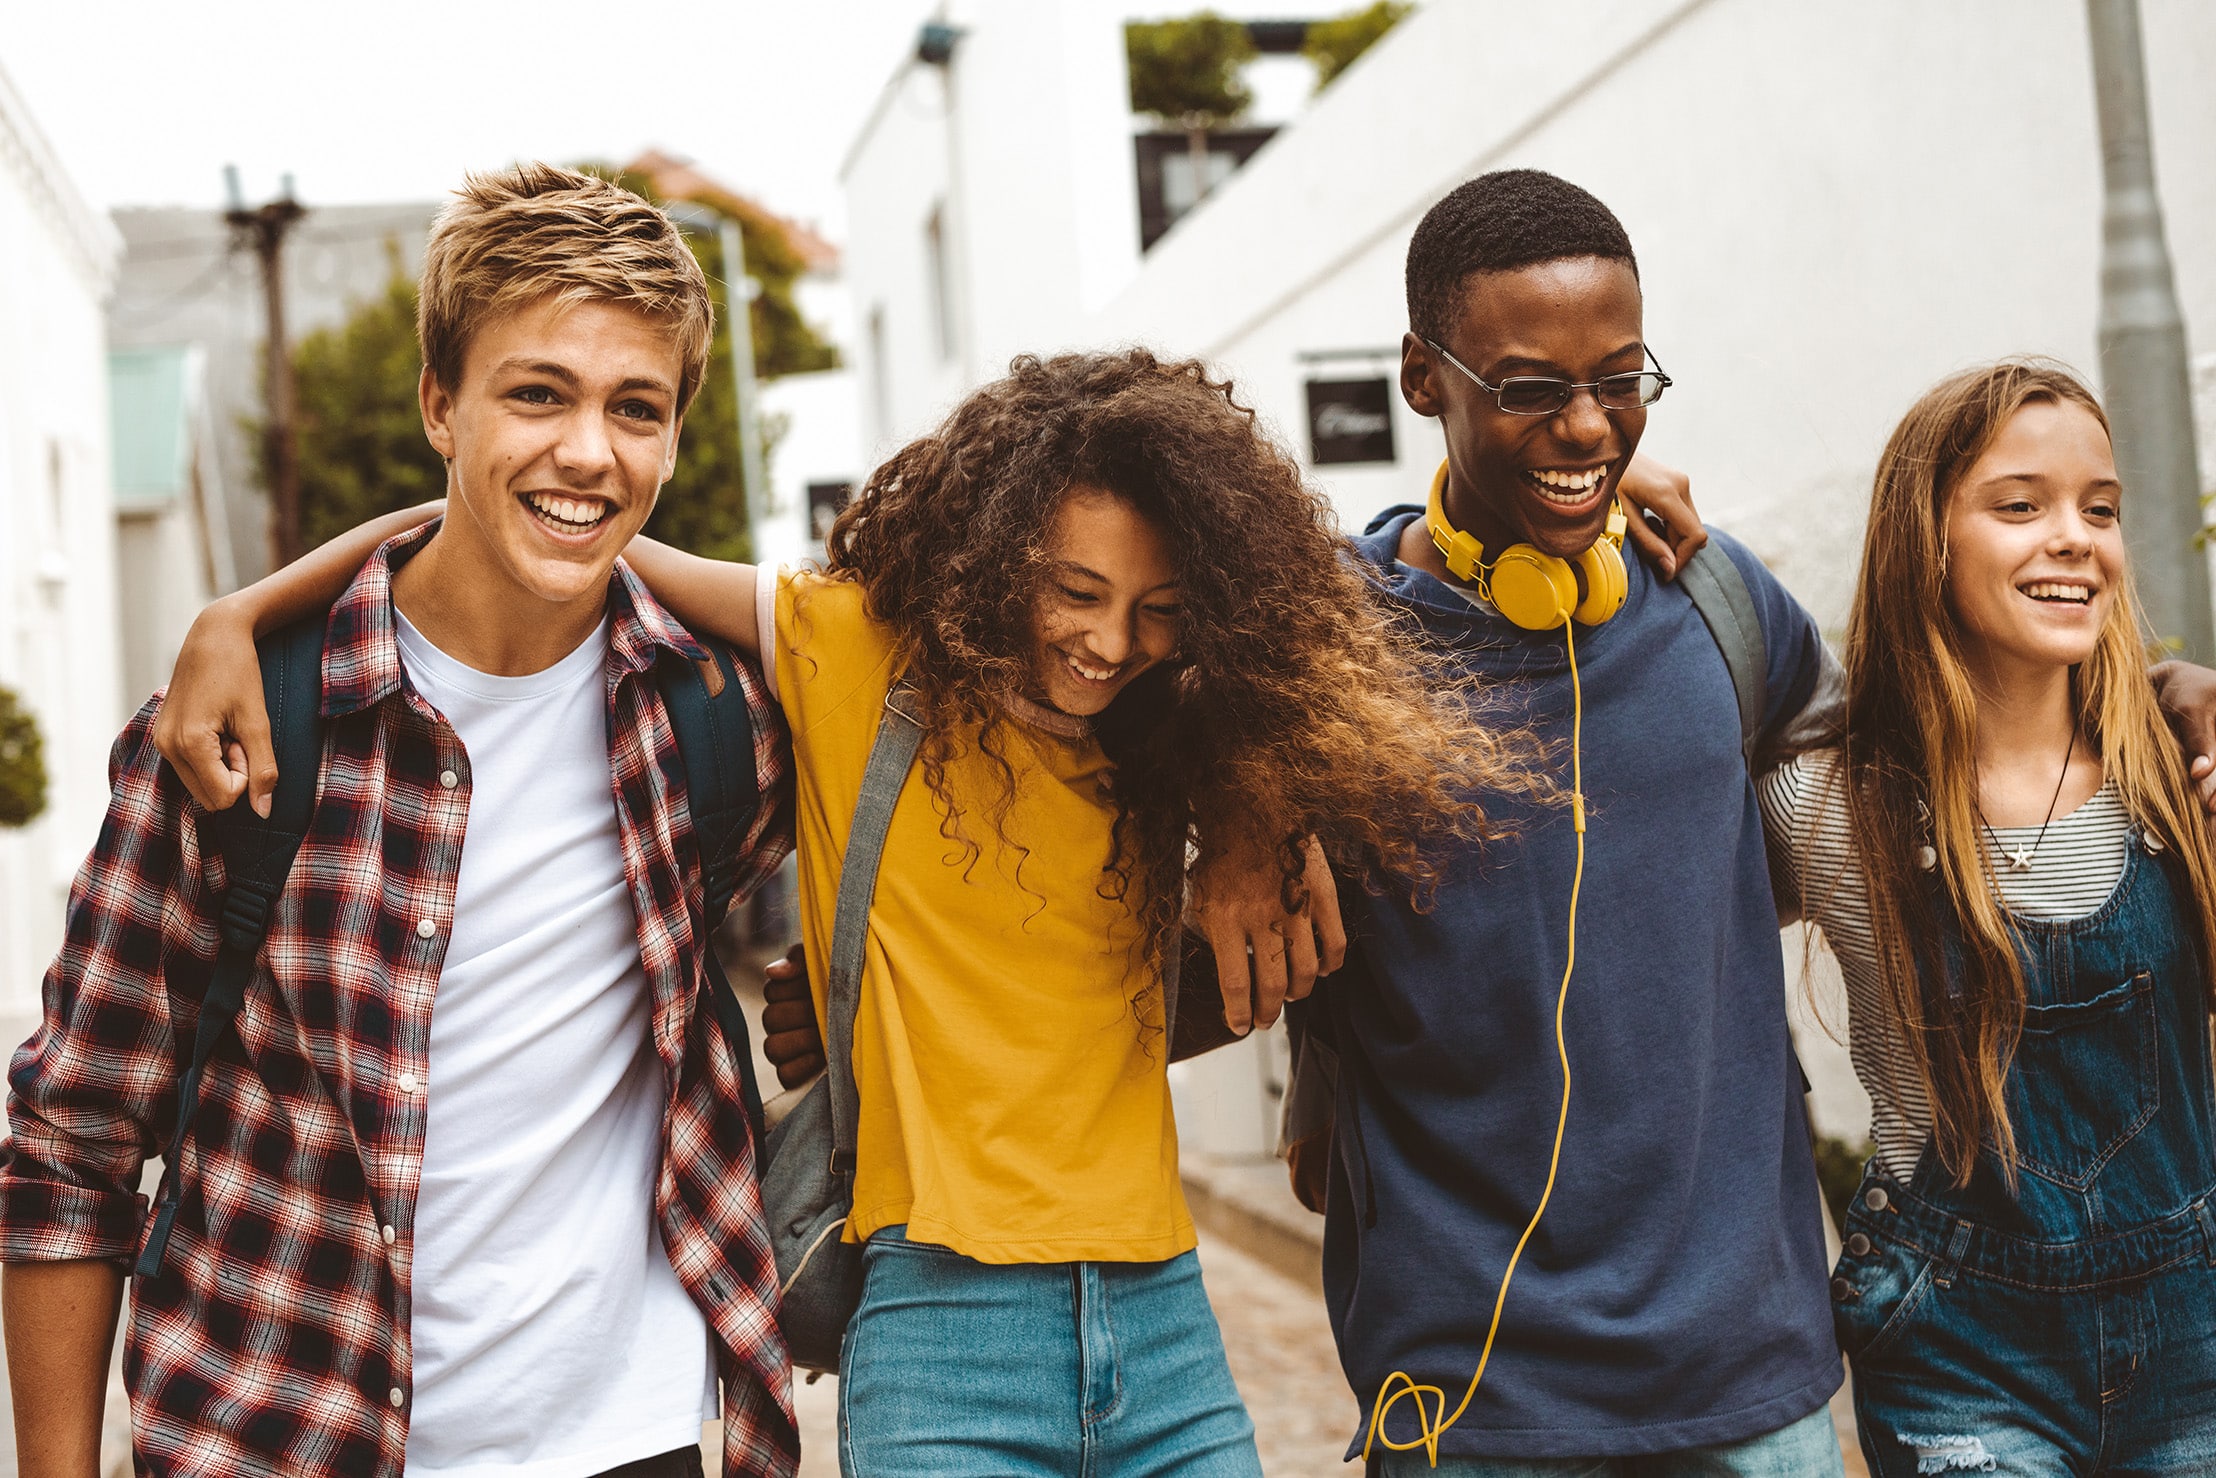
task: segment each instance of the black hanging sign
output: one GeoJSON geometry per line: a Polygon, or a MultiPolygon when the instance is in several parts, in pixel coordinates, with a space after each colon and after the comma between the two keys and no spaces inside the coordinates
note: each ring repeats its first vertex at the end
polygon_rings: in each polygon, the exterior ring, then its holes
{"type": "Polygon", "coordinates": [[[1396,460],[1390,403],[1392,382],[1384,375],[1353,379],[1311,379],[1305,382],[1313,464],[1318,465],[1357,463],[1389,463],[1396,460]]]}

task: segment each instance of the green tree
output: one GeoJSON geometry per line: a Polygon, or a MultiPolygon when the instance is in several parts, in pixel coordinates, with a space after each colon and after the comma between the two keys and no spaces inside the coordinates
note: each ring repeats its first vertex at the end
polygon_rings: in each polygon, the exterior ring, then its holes
{"type": "Polygon", "coordinates": [[[1404,18],[1414,7],[1399,0],[1377,0],[1369,6],[1329,19],[1309,23],[1301,51],[1315,66],[1317,90],[1327,87],[1360,56],[1404,18]]]}
{"type": "Polygon", "coordinates": [[[43,745],[36,723],[11,689],[0,687],[0,827],[23,827],[43,812],[47,799],[47,777],[43,761],[43,745]]]}
{"type": "Polygon", "coordinates": [[[416,333],[416,287],[401,267],[398,242],[387,244],[393,271],[382,294],[356,306],[344,321],[306,334],[294,347],[302,538],[311,547],[380,514],[442,495],[446,483],[442,460],[425,439],[417,398],[420,363],[416,333]]]}
{"type": "Polygon", "coordinates": [[[1188,17],[1126,24],[1125,33],[1133,110],[1157,117],[1166,127],[1203,130],[1231,125],[1252,106],[1253,98],[1241,75],[1243,67],[1257,55],[1246,25],[1206,10],[1188,17]]]}

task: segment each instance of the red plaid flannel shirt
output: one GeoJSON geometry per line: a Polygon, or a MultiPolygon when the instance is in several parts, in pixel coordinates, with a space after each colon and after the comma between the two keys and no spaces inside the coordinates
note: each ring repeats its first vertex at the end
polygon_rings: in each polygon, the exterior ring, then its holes
{"type": "MultiPolygon", "coordinates": [[[[427,1047],[471,795],[469,764],[455,732],[403,681],[390,603],[391,571],[428,537],[420,530],[381,547],[331,613],[322,706],[329,728],[316,816],[278,906],[236,1029],[210,1063],[183,1163],[183,1193],[163,1272],[135,1289],[125,1354],[139,1473],[399,1475],[409,1419],[412,1225],[424,1144],[427,1047]]],[[[158,695],[117,740],[105,825],[71,892],[64,946],[43,981],[43,1024],[15,1056],[9,1076],[12,1138],[0,1146],[0,1262],[135,1258],[149,1223],[139,1170],[165,1147],[174,1120],[176,1080],[216,952],[223,861],[199,840],[200,814],[150,742],[158,695]]],[[[684,799],[683,764],[650,671],[662,653],[705,654],[621,564],[610,581],[609,757],[624,860],[652,1002],[652,1034],[669,1083],[655,1201],[670,1261],[709,1321],[724,1389],[725,1475],[795,1473],[798,1449],[771,1249],[764,1229],[737,1065],[707,1007],[702,875],[684,799]]],[[[790,783],[780,715],[747,678],[764,799],[738,896],[760,883],[790,846],[773,799],[790,783]]]]}

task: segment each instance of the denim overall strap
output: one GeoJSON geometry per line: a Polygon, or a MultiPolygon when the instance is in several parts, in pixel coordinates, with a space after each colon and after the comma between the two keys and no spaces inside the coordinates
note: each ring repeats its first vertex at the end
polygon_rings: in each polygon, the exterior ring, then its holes
{"type": "Polygon", "coordinates": [[[2019,1153],[2013,1190],[1989,1148],[1966,1187],[1954,1187],[1929,1153],[1897,1209],[1970,1269],[2045,1286],[2076,1286],[2134,1277],[2207,1250],[2210,1194],[2216,1190],[2216,1099],[2212,1099],[2208,996],[2197,944],[2199,929],[2185,892],[2160,855],[2135,836],[2121,878],[2103,908],[2082,919],[2052,924],[2018,919],[2027,1015],[2004,1093],[2019,1153]]]}

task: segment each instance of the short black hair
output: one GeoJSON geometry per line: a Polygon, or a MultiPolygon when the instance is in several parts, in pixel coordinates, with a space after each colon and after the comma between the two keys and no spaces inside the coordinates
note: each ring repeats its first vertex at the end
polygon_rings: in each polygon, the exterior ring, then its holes
{"type": "Polygon", "coordinates": [[[1490,172],[1467,181],[1432,206],[1416,228],[1407,251],[1405,278],[1409,322],[1417,336],[1443,343],[1450,332],[1460,293],[1467,278],[1476,273],[1512,271],[1538,263],[1579,256],[1624,261],[1637,276],[1637,263],[1627,232],[1611,210],[1591,193],[1550,173],[1529,168],[1490,172]]]}

